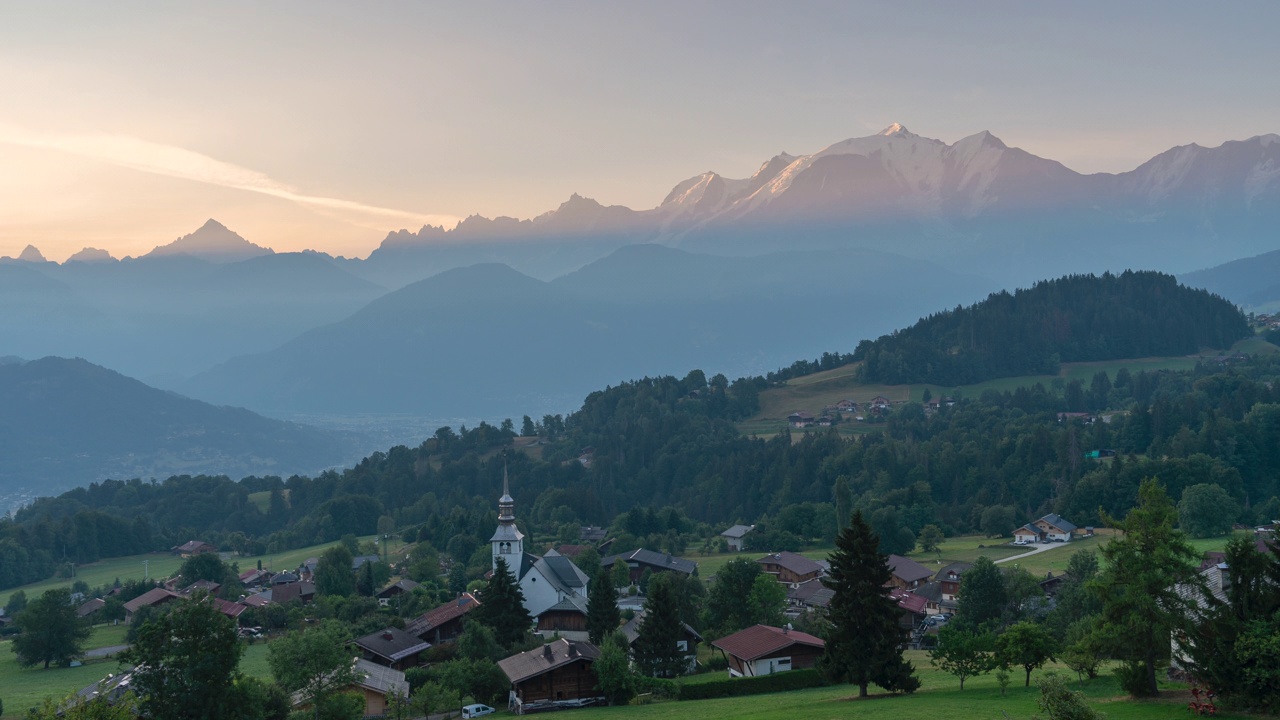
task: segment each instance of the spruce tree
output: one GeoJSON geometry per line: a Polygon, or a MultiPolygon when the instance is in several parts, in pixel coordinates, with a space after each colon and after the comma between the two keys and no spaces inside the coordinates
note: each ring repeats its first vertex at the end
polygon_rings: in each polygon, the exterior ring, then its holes
{"type": "Polygon", "coordinates": [[[873,683],[893,692],[913,692],[920,684],[911,664],[903,659],[901,649],[908,632],[899,625],[900,610],[885,588],[892,580],[886,556],[879,552],[879,539],[856,509],[849,524],[836,539],[836,551],[830,556],[831,572],[821,580],[824,586],[834,591],[828,610],[831,627],[819,666],[826,675],[836,681],[858,684],[860,696],[867,697],[869,684],[873,683]]]}
{"type": "Polygon", "coordinates": [[[492,629],[497,641],[505,647],[509,647],[522,640],[532,624],[532,619],[526,608],[523,593],[504,558],[497,557],[496,566],[481,597],[481,604],[473,613],[478,615],[477,619],[492,629]]]}
{"type": "Polygon", "coordinates": [[[670,573],[660,573],[652,579],[645,602],[643,618],[640,622],[638,636],[633,646],[633,657],[638,670],[641,674],[660,677],[673,677],[682,674],[686,668],[684,654],[677,645],[683,635],[676,578],[670,573]]]}
{"type": "Polygon", "coordinates": [[[621,621],[621,615],[617,605],[617,596],[609,574],[600,572],[591,580],[588,590],[588,609],[587,624],[590,641],[599,647],[609,634],[617,630],[621,621]]]}

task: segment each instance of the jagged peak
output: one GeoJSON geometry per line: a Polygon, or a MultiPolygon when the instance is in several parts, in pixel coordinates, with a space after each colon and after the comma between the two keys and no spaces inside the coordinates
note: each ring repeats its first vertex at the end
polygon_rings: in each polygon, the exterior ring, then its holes
{"type": "Polygon", "coordinates": [[[67,262],[114,262],[115,258],[107,250],[89,247],[86,247],[67,258],[67,262]]]}
{"type": "Polygon", "coordinates": [[[894,122],[877,134],[883,136],[895,137],[899,136],[904,137],[914,137],[914,134],[910,132],[907,128],[899,123],[894,122]]]}
{"type": "Polygon", "coordinates": [[[48,261],[34,245],[28,244],[20,254],[17,259],[24,262],[43,263],[48,261]]]}

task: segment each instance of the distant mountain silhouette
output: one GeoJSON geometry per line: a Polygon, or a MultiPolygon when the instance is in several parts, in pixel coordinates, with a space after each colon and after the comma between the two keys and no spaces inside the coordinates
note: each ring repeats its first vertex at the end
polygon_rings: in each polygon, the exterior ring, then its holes
{"type": "Polygon", "coordinates": [[[157,247],[143,257],[158,257],[176,255],[185,255],[216,263],[233,262],[273,253],[271,249],[258,246],[246,240],[214,219],[208,219],[204,225],[194,232],[179,238],[169,244],[157,247]]]}
{"type": "Polygon", "coordinates": [[[226,474],[236,479],[249,474],[288,474],[312,472],[343,463],[358,455],[355,445],[343,436],[301,425],[271,420],[239,408],[217,407],[148,386],[84,360],[50,357],[28,362],[0,362],[0,492],[24,487],[42,492],[108,478],[163,477],[186,473],[226,474]]]}
{"type": "Polygon", "coordinates": [[[962,297],[973,301],[992,289],[988,281],[953,273],[935,265],[870,251],[818,251],[753,258],[719,258],[656,246],[630,247],[548,284],[501,265],[486,264],[451,270],[387,294],[343,321],[309,331],[270,352],[232,359],[181,386],[191,395],[267,411],[359,413],[415,412],[440,417],[455,415],[500,417],[569,410],[591,389],[641,376],[684,371],[694,366],[732,376],[764,372],[825,350],[851,348],[860,337],[871,337],[911,322],[930,309],[962,297]]]}
{"type": "Polygon", "coordinates": [[[1202,287],[1248,309],[1280,302],[1280,249],[1257,256],[1236,260],[1211,268],[1181,275],[1179,280],[1190,287],[1202,287]]]}

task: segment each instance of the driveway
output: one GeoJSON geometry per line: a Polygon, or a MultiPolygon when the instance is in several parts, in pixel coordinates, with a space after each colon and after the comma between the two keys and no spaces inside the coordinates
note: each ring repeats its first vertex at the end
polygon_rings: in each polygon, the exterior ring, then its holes
{"type": "Polygon", "coordinates": [[[89,650],[84,653],[84,658],[103,658],[115,655],[129,648],[129,645],[117,645],[98,648],[89,650]]]}
{"type": "Polygon", "coordinates": [[[993,564],[999,564],[1020,559],[1029,557],[1037,554],[1068,545],[1069,543],[1050,543],[1038,544],[1033,550],[1020,554],[993,561],[993,564]]]}

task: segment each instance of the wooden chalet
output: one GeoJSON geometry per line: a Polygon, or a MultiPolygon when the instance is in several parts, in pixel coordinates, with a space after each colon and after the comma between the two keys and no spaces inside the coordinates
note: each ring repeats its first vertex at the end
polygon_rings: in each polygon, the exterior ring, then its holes
{"type": "Polygon", "coordinates": [[[591,666],[600,654],[600,650],[590,642],[561,639],[545,644],[539,648],[501,659],[498,664],[511,683],[511,707],[519,713],[524,712],[529,704],[594,699],[602,694],[596,689],[597,679],[591,666]]]}
{"type": "Polygon", "coordinates": [[[569,640],[587,640],[589,636],[587,625],[587,602],[576,596],[566,596],[565,598],[535,616],[535,633],[547,638],[558,635],[569,640]]]}
{"type": "Polygon", "coordinates": [[[443,604],[406,623],[405,631],[421,640],[435,644],[451,642],[462,633],[465,615],[481,604],[471,593],[462,593],[458,598],[443,604]]]}
{"type": "Polygon", "coordinates": [[[887,563],[891,573],[891,584],[895,587],[907,590],[913,590],[933,577],[933,571],[911,559],[898,555],[892,554],[888,556],[887,563]]]}
{"type": "Polygon", "coordinates": [[[726,656],[730,677],[748,677],[766,675],[790,670],[814,667],[818,659],[825,650],[825,641],[808,634],[792,630],[788,627],[780,628],[762,625],[756,625],[712,642],[713,647],[720,649],[726,656]]]}
{"type": "Polygon", "coordinates": [[[402,579],[377,592],[377,596],[380,606],[388,606],[392,599],[404,594],[412,592],[413,589],[418,588],[420,584],[410,579],[402,579]]]}
{"type": "MultiPolygon", "coordinates": [[[[682,629],[681,639],[676,642],[677,650],[681,652],[686,662],[685,674],[696,672],[697,666],[697,645],[703,641],[702,637],[696,630],[686,623],[681,623],[682,629]]],[[[623,625],[622,631],[627,638],[629,647],[633,652],[635,644],[639,637],[641,627],[646,617],[646,613],[642,610],[636,614],[633,618],[623,625]]]]}
{"type": "Polygon", "coordinates": [[[762,571],[774,576],[779,582],[790,584],[796,584],[815,579],[823,574],[824,568],[820,563],[797,553],[785,551],[767,555],[755,561],[761,566],[762,571]]]}
{"type": "MultiPolygon", "coordinates": [[[[352,665],[354,680],[341,690],[360,694],[364,698],[363,718],[382,718],[391,717],[392,703],[404,703],[408,701],[410,689],[403,672],[362,659],[356,658],[352,665]]],[[[312,705],[304,699],[299,692],[293,696],[293,708],[298,711],[310,710],[312,705]]]]}
{"type": "Polygon", "coordinates": [[[934,577],[934,581],[938,582],[940,586],[940,595],[942,600],[951,601],[957,601],[962,576],[973,564],[965,562],[954,562],[940,569],[934,577]]]}
{"type": "Polygon", "coordinates": [[[185,557],[198,554],[218,551],[216,547],[204,541],[192,540],[186,543],[171,548],[171,553],[185,557]]]}
{"type": "Polygon", "coordinates": [[[84,618],[92,616],[104,608],[106,604],[101,598],[93,598],[78,606],[76,611],[77,617],[84,618]]]}
{"type": "Polygon", "coordinates": [[[135,614],[144,607],[156,607],[175,600],[184,600],[184,596],[164,588],[156,587],[124,604],[126,615],[126,623],[132,623],[135,614]]]}
{"type": "Polygon", "coordinates": [[[638,581],[647,568],[653,573],[662,572],[675,572],[688,576],[693,574],[698,567],[695,562],[674,556],[669,553],[661,553],[645,549],[638,549],[627,553],[609,556],[602,559],[600,564],[603,568],[611,570],[616,563],[621,562],[625,563],[629,569],[629,578],[633,583],[638,581]]]}
{"type": "Polygon", "coordinates": [[[390,627],[351,641],[354,645],[360,649],[365,660],[401,671],[418,665],[421,653],[430,648],[431,644],[397,628],[390,627]]]}
{"type": "Polygon", "coordinates": [[[893,588],[890,592],[890,596],[897,604],[900,611],[899,620],[899,626],[907,630],[914,629],[924,622],[928,615],[927,606],[928,602],[926,598],[911,591],[898,588],[893,588]]]}

